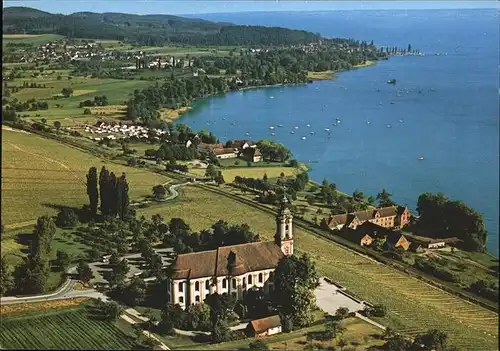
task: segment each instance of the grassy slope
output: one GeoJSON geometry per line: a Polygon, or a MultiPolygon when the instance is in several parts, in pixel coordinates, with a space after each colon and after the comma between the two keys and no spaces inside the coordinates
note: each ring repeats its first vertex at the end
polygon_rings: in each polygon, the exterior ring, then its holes
{"type": "MultiPolygon", "coordinates": [[[[226,182],[232,182],[236,176],[251,178],[262,178],[266,173],[269,178],[274,178],[279,177],[282,172],[287,176],[289,176],[297,174],[297,169],[290,167],[257,167],[241,167],[230,169],[221,169],[222,173],[226,182]]],[[[205,169],[195,168],[191,168],[190,173],[201,176],[204,176],[206,171],[205,169]]]]}
{"type": "MultiPolygon", "coordinates": [[[[300,252],[308,252],[317,263],[320,274],[327,276],[345,286],[361,298],[374,303],[384,303],[388,308],[390,314],[379,322],[410,334],[424,331],[429,328],[435,327],[448,332],[451,343],[463,349],[471,349],[492,350],[497,348],[498,336],[498,315],[435,288],[383,265],[345,250],[328,241],[316,237],[300,229],[295,228],[296,249],[300,252]]],[[[255,232],[259,233],[262,240],[270,240],[274,234],[274,220],[273,216],[241,203],[196,187],[188,187],[181,190],[181,198],[173,204],[141,210],[139,214],[149,216],[159,213],[166,218],[181,217],[196,230],[208,228],[219,219],[223,219],[230,223],[248,223],[255,232]]]]}
{"type": "Polygon", "coordinates": [[[2,317],[2,327],[0,333],[0,343],[3,348],[18,349],[130,349],[134,346],[133,337],[126,334],[117,327],[115,323],[95,320],[88,316],[87,312],[81,308],[67,309],[49,313],[32,315],[25,317],[21,316],[15,317],[2,317]]]}
{"type": "Polygon", "coordinates": [[[54,214],[58,211],[46,206],[49,204],[80,207],[88,201],[85,189],[85,176],[89,168],[94,166],[99,169],[104,166],[113,171],[118,175],[125,171],[129,183],[131,199],[149,195],[153,186],[167,181],[167,177],[158,175],[147,171],[108,163],[95,157],[51,140],[45,139],[37,136],[2,130],[2,224],[7,225],[13,225],[17,223],[34,220],[39,216],[45,214],[54,214]]]}

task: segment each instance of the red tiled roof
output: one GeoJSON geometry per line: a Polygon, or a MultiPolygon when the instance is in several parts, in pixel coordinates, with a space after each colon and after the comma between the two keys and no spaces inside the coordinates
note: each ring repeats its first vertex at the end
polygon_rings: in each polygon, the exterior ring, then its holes
{"type": "Polygon", "coordinates": [[[171,279],[191,279],[205,277],[236,275],[240,275],[249,272],[273,268],[275,268],[279,261],[284,255],[280,247],[273,242],[257,242],[230,246],[220,247],[216,250],[212,250],[195,253],[184,254],[178,255],[174,267],[174,272],[171,279]]]}
{"type": "Polygon", "coordinates": [[[264,332],[272,328],[278,327],[282,325],[281,322],[279,315],[276,315],[272,316],[255,320],[252,320],[250,323],[252,327],[256,334],[259,334],[264,332]]]}
{"type": "Polygon", "coordinates": [[[355,219],[353,218],[358,218],[359,221],[364,222],[369,220],[374,219],[377,212],[380,214],[380,218],[389,217],[395,216],[402,213],[406,207],[401,207],[391,206],[389,207],[379,208],[372,210],[359,211],[347,214],[337,215],[331,216],[327,221],[329,226],[344,225],[348,225],[355,219]]]}

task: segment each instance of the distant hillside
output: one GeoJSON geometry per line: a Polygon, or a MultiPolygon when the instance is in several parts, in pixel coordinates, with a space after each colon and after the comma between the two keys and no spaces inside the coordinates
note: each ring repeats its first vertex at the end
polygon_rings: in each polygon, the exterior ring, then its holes
{"type": "Polygon", "coordinates": [[[249,26],[241,26],[169,15],[139,15],[119,13],[105,13],[81,12],[68,15],[53,14],[26,7],[6,7],[3,12],[3,34],[57,34],[73,38],[105,39],[118,40],[142,45],[155,46],[171,43],[182,43],[196,45],[280,45],[301,44],[319,40],[320,36],[310,32],[273,27],[249,26]]]}

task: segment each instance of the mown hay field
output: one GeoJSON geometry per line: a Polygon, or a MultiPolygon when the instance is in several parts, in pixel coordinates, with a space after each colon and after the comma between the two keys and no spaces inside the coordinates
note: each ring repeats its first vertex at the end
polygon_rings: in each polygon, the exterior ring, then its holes
{"type": "MultiPolygon", "coordinates": [[[[262,178],[266,173],[268,178],[275,178],[279,177],[282,172],[285,176],[289,176],[296,175],[298,171],[296,168],[290,167],[237,167],[239,168],[225,169],[221,169],[224,178],[226,182],[233,182],[236,176],[244,177],[249,178],[262,178]]],[[[205,176],[206,169],[196,168],[191,168],[190,173],[201,176],[205,176]]]]}
{"type": "MultiPolygon", "coordinates": [[[[350,291],[364,300],[374,303],[382,303],[388,307],[388,316],[378,321],[410,335],[424,332],[429,328],[437,328],[448,333],[450,342],[461,350],[480,350],[485,351],[498,349],[498,314],[470,303],[368,258],[346,250],[329,241],[317,237],[295,226],[296,251],[309,253],[316,262],[320,274],[328,277],[344,286],[350,291]]],[[[181,217],[195,230],[208,228],[220,218],[234,224],[248,223],[252,230],[260,235],[261,240],[272,240],[275,231],[274,216],[253,207],[197,187],[189,186],[181,189],[179,200],[172,204],[141,210],[140,214],[150,216],[158,212],[167,220],[173,217],[181,217]]]]}
{"type": "Polygon", "coordinates": [[[2,348],[11,349],[102,349],[132,349],[135,345],[133,336],[126,334],[113,322],[92,319],[82,307],[77,309],[69,309],[40,315],[21,317],[2,317],[2,327],[0,333],[0,342],[2,348]]]}
{"type": "Polygon", "coordinates": [[[7,228],[16,226],[16,224],[32,221],[41,215],[48,214],[54,215],[58,211],[51,206],[70,206],[79,208],[88,202],[85,185],[87,172],[90,167],[95,166],[99,170],[105,166],[119,176],[125,171],[129,184],[129,194],[131,199],[147,196],[151,194],[153,186],[167,182],[170,178],[144,170],[124,166],[108,162],[60,143],[33,135],[29,135],[13,131],[2,130],[2,222],[7,228]]]}

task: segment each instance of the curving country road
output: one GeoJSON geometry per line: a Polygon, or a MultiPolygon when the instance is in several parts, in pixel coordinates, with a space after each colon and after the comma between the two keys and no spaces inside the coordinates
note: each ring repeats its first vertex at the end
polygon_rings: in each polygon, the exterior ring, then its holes
{"type": "MultiPolygon", "coordinates": [[[[190,182],[186,182],[179,184],[171,185],[169,188],[170,195],[166,197],[163,199],[153,201],[149,200],[146,200],[138,202],[131,203],[130,206],[138,206],[142,204],[158,203],[163,202],[169,201],[175,199],[179,194],[177,190],[177,188],[190,184],[190,182]]],[[[164,187],[169,182],[162,184],[164,187]]]]}

